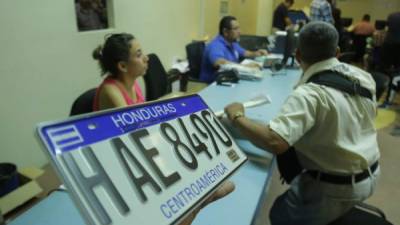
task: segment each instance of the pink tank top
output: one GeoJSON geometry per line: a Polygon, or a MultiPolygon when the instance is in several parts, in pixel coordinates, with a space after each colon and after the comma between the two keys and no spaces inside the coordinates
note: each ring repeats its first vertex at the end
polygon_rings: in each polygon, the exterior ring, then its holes
{"type": "Polygon", "coordinates": [[[98,111],[99,109],[99,97],[100,91],[103,87],[105,84],[109,84],[114,85],[119,89],[124,98],[127,105],[132,105],[141,103],[145,102],[141,89],[137,81],[135,81],[133,86],[132,88],[136,95],[136,101],[132,101],[134,100],[129,96],[127,92],[121,85],[117,83],[115,79],[108,77],[103,80],[103,81],[101,85],[97,88],[96,93],[93,104],[93,111],[98,111]]]}

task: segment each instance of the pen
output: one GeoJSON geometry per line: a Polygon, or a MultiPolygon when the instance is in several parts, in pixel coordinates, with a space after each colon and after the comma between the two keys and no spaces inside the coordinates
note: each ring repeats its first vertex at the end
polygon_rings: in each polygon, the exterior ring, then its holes
{"type": "Polygon", "coordinates": [[[233,84],[229,83],[220,83],[219,85],[223,86],[232,87],[233,87],[233,84]]]}

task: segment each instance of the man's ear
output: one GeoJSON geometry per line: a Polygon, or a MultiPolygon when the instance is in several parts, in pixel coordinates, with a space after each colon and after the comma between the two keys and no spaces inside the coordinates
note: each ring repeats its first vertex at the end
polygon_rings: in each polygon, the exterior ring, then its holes
{"type": "Polygon", "coordinates": [[[336,52],[336,58],[340,58],[339,57],[341,53],[340,47],[337,47],[336,52]]]}
{"type": "Polygon", "coordinates": [[[228,29],[227,28],[223,28],[223,32],[222,33],[225,38],[228,34],[228,29]]]}
{"type": "Polygon", "coordinates": [[[298,63],[301,64],[302,60],[301,59],[301,54],[298,48],[296,50],[295,56],[298,63]]]}
{"type": "Polygon", "coordinates": [[[126,62],[122,61],[118,62],[117,66],[119,71],[122,73],[126,73],[127,71],[127,66],[126,62]]]}

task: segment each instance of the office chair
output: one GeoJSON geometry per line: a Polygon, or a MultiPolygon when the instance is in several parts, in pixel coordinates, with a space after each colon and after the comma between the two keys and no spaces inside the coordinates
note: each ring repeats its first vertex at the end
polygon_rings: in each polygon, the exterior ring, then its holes
{"type": "Polygon", "coordinates": [[[165,69],[160,60],[156,54],[149,54],[148,57],[149,58],[148,65],[148,69],[144,77],[146,90],[146,100],[148,101],[155,100],[169,93],[171,93],[172,89],[172,83],[176,80],[180,79],[180,74],[171,72],[167,73],[165,69]]]}
{"type": "Polygon", "coordinates": [[[200,72],[202,63],[203,54],[205,47],[205,42],[203,41],[194,41],[188,44],[185,46],[187,58],[189,65],[189,72],[185,74],[182,78],[181,82],[183,83],[182,85],[184,88],[183,92],[187,90],[188,81],[204,84],[207,84],[199,80],[200,76],[200,72]]]}
{"type": "Polygon", "coordinates": [[[81,94],[73,103],[71,108],[70,115],[71,116],[87,113],[88,113],[93,111],[93,103],[95,96],[97,88],[93,88],[91,89],[90,89],[81,94]]]}
{"type": "Polygon", "coordinates": [[[201,66],[202,64],[203,53],[205,48],[205,42],[203,41],[194,41],[186,45],[186,53],[189,65],[189,71],[188,75],[189,80],[193,81],[197,81],[199,82],[201,66]]]}
{"type": "Polygon", "coordinates": [[[365,203],[359,203],[344,215],[331,223],[328,225],[360,225],[358,224],[367,225],[393,225],[392,223],[386,220],[386,217],[384,213],[379,209],[373,206],[369,205],[365,203]]]}

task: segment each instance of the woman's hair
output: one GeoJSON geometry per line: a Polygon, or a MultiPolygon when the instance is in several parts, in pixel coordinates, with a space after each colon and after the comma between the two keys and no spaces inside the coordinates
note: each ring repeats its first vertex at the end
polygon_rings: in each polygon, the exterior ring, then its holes
{"type": "Polygon", "coordinates": [[[122,61],[129,61],[130,55],[131,41],[135,39],[133,35],[126,33],[115,34],[107,35],[104,45],[100,45],[93,51],[92,55],[95,60],[98,60],[102,71],[102,75],[109,73],[115,76],[119,74],[118,63],[122,61]]]}

